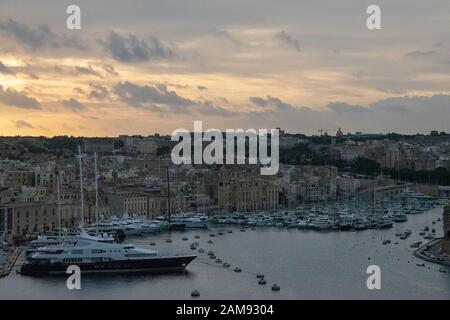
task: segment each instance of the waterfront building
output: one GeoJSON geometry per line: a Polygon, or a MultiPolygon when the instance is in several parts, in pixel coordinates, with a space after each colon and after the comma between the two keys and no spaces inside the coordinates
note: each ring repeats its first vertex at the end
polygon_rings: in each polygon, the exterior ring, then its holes
{"type": "Polygon", "coordinates": [[[239,168],[226,168],[224,165],[219,171],[217,185],[217,200],[220,212],[235,212],[233,211],[249,212],[261,210],[274,210],[280,207],[280,198],[281,187],[275,181],[239,168]]]}
{"type": "MultiPolygon", "coordinates": [[[[120,216],[127,214],[130,216],[144,216],[150,219],[153,219],[157,217],[168,213],[168,202],[167,191],[152,187],[134,186],[124,186],[119,188],[112,188],[105,193],[106,201],[111,209],[111,215],[116,216],[120,216]]],[[[170,205],[172,213],[183,212],[187,211],[187,198],[182,193],[174,191],[171,187],[170,205]]]]}

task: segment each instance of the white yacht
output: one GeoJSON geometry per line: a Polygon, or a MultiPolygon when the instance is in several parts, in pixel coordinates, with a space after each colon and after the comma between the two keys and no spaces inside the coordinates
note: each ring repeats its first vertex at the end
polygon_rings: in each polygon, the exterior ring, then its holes
{"type": "Polygon", "coordinates": [[[333,224],[329,217],[325,215],[320,215],[312,222],[313,229],[318,230],[327,230],[331,229],[333,224]]]}
{"type": "Polygon", "coordinates": [[[394,222],[399,223],[403,222],[407,222],[408,220],[408,219],[407,215],[402,212],[398,212],[394,214],[393,218],[394,222]]]}
{"type": "Polygon", "coordinates": [[[297,228],[300,229],[308,229],[308,221],[306,220],[301,219],[297,221],[297,228]]]}
{"type": "Polygon", "coordinates": [[[38,249],[21,268],[21,273],[27,275],[65,274],[68,266],[72,265],[76,265],[80,268],[82,273],[139,272],[158,272],[181,271],[197,256],[193,255],[162,255],[156,251],[138,248],[130,244],[106,243],[93,240],[77,236],[74,243],[70,244],[45,247],[38,249]]]}
{"type": "Polygon", "coordinates": [[[354,216],[350,214],[344,213],[346,214],[341,214],[339,217],[339,229],[343,231],[347,231],[353,229],[355,220],[354,216]]]}
{"type": "Polygon", "coordinates": [[[194,229],[204,229],[208,227],[209,218],[205,216],[191,216],[181,215],[171,216],[171,222],[176,223],[180,223],[185,225],[185,228],[194,229]]]}
{"type": "Polygon", "coordinates": [[[378,224],[378,229],[387,229],[393,227],[393,223],[392,216],[384,214],[386,215],[382,215],[384,216],[379,217],[377,222],[378,224]]]}

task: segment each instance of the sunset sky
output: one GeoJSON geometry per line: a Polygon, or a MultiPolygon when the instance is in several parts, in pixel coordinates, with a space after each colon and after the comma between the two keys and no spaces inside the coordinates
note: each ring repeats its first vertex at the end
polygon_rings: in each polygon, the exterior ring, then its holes
{"type": "Polygon", "coordinates": [[[193,120],[204,120],[204,128],[282,128],[289,132],[315,134],[322,128],[333,133],[341,126],[343,131],[423,133],[433,130],[450,131],[450,1],[436,0],[338,0],[153,0],[129,1],[109,0],[33,1],[1,0],[0,8],[0,135],[60,135],[113,136],[121,134],[151,134],[157,132],[167,134],[178,128],[193,129],[193,120]],[[378,4],[382,11],[382,30],[369,31],[366,27],[366,9],[371,4],[378,4]],[[72,4],[80,5],[82,14],[82,30],[66,29],[66,7],[72,4]]]}

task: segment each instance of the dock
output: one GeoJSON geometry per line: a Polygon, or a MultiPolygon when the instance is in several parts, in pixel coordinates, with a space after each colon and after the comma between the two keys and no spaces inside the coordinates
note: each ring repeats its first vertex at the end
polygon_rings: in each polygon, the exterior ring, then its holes
{"type": "Polygon", "coordinates": [[[22,251],[22,248],[18,247],[15,247],[12,251],[8,257],[6,261],[4,261],[0,267],[0,279],[9,275],[22,251]]]}
{"type": "Polygon", "coordinates": [[[414,252],[414,256],[428,262],[434,263],[450,267],[450,256],[444,255],[441,252],[441,238],[435,239],[425,244],[419,248],[414,252]]]}

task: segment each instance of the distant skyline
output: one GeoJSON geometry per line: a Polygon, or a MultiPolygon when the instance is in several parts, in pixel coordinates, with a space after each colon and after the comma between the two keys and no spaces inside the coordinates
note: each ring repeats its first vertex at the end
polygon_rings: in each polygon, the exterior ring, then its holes
{"type": "Polygon", "coordinates": [[[51,136],[63,135],[88,136],[148,135],[154,133],[169,134],[178,127],[192,130],[194,120],[203,120],[205,128],[281,128],[293,133],[318,134],[319,129],[329,130],[333,135],[340,126],[344,132],[397,133],[428,133],[433,130],[450,132],[450,34],[447,27],[450,17],[450,3],[439,0],[358,1],[346,0],[285,0],[276,2],[267,0],[156,0],[123,2],[118,0],[76,1],[82,11],[82,30],[66,30],[66,8],[74,1],[21,1],[3,0],[0,7],[0,135],[51,136]],[[366,27],[366,8],[372,4],[380,5],[382,12],[382,30],[369,31],[366,27]]]}

